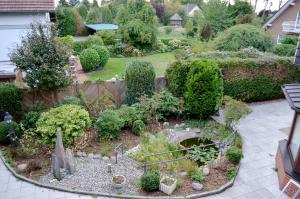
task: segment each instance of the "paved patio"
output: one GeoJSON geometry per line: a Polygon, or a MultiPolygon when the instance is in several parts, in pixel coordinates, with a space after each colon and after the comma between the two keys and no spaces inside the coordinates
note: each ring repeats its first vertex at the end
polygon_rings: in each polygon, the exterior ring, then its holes
{"type": "MultiPolygon", "coordinates": [[[[293,113],[285,100],[281,100],[262,103],[255,103],[251,105],[253,112],[240,122],[239,129],[244,139],[244,158],[237,178],[233,187],[220,194],[208,197],[205,199],[270,199],[275,198],[279,193],[277,176],[274,170],[275,166],[275,155],[278,141],[287,137],[288,128],[291,124],[293,113]]],[[[92,198],[87,196],[83,196],[45,189],[23,182],[16,180],[7,170],[0,160],[0,199],[53,199],[60,198],[67,199],[92,198]]]]}

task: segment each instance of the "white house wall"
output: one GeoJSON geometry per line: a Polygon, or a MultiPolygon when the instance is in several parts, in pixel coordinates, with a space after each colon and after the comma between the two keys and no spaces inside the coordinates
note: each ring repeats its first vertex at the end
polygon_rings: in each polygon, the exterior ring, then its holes
{"type": "Polygon", "coordinates": [[[11,50],[16,44],[20,42],[21,36],[28,31],[30,24],[36,22],[40,22],[44,23],[49,21],[49,15],[45,13],[0,13],[0,62],[2,61],[6,61],[10,60],[8,55],[11,50]]]}

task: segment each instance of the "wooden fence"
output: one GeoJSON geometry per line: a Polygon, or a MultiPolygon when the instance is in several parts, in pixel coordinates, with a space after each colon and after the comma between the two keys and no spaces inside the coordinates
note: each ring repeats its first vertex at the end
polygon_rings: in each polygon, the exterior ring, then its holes
{"type": "MultiPolygon", "coordinates": [[[[126,103],[125,94],[125,80],[117,80],[115,81],[106,81],[102,83],[75,84],[69,86],[63,89],[55,91],[31,91],[27,89],[22,89],[23,101],[24,109],[26,110],[33,104],[37,102],[41,102],[44,106],[49,108],[52,107],[63,100],[67,96],[78,96],[82,92],[87,100],[93,100],[100,97],[106,93],[109,92],[117,106],[119,106],[126,103]]],[[[155,87],[156,91],[160,91],[162,89],[166,87],[166,81],[164,77],[158,77],[155,81],[155,87]]]]}

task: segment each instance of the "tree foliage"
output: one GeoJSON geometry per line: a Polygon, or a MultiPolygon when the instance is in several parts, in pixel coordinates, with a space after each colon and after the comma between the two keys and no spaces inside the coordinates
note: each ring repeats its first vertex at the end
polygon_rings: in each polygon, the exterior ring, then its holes
{"type": "Polygon", "coordinates": [[[74,11],[72,8],[64,7],[60,7],[60,6],[56,8],[56,17],[57,23],[56,21],[58,32],[60,36],[75,35],[76,20],[75,17],[74,11]]]}
{"type": "Polygon", "coordinates": [[[58,89],[64,87],[70,83],[70,78],[66,76],[65,71],[67,62],[66,61],[66,52],[59,48],[55,44],[55,35],[57,34],[54,26],[37,23],[39,24],[32,24],[30,31],[26,35],[22,37],[21,42],[12,52],[10,56],[11,61],[20,69],[25,72],[26,72],[25,81],[29,87],[33,89],[44,90],[53,90],[58,89]]]}

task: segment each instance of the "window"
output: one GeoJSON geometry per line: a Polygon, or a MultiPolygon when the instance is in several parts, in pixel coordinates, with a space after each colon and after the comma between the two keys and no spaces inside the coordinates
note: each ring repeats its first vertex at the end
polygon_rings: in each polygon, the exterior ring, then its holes
{"type": "Polygon", "coordinates": [[[298,153],[300,145],[300,115],[299,117],[297,113],[295,124],[292,135],[289,146],[290,150],[292,156],[294,161],[296,160],[298,153]]]}
{"type": "Polygon", "coordinates": [[[281,44],[284,38],[284,35],[278,35],[277,40],[277,44],[281,44]]]}

